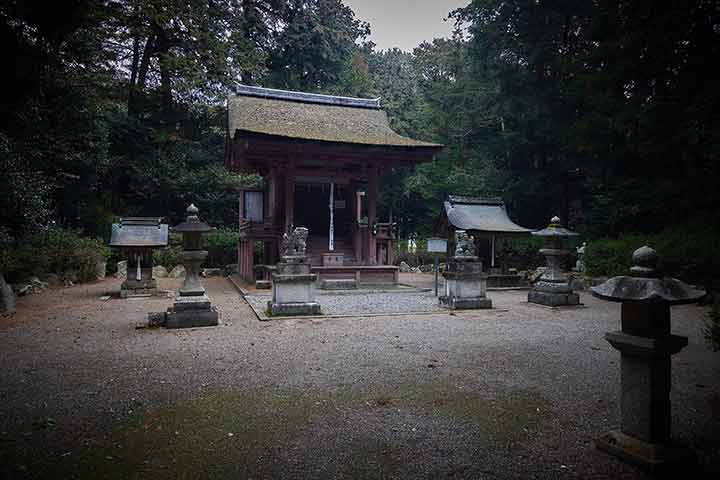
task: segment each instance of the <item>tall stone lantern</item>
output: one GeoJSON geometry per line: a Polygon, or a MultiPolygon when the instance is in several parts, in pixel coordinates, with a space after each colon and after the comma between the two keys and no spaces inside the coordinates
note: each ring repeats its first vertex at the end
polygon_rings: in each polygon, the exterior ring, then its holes
{"type": "Polygon", "coordinates": [[[568,276],[563,270],[563,262],[570,252],[566,247],[565,243],[567,239],[579,234],[562,227],[560,217],[554,216],[547,227],[541,230],[531,232],[532,235],[544,238],[544,247],[538,251],[545,257],[547,269],[534,284],[528,295],[528,302],[551,306],[570,306],[579,305],[579,295],[573,292],[568,276]]]}
{"type": "Polygon", "coordinates": [[[694,303],[705,295],[704,291],[692,287],[677,279],[661,277],[657,267],[659,258],[655,250],[644,245],[633,253],[631,275],[615,277],[600,285],[591,288],[592,295],[602,299],[621,303],[621,331],[607,332],[604,337],[615,348],[621,352],[621,428],[607,433],[597,440],[597,447],[628,461],[657,471],[686,460],[691,456],[689,450],[671,446],[671,407],[669,395],[671,386],[671,356],[687,346],[688,338],[671,334],[671,305],[694,303]]]}
{"type": "Polygon", "coordinates": [[[188,216],[185,221],[172,229],[183,234],[183,251],[181,256],[186,272],[184,283],[178,291],[174,304],[165,314],[165,327],[170,328],[179,328],[218,325],[218,314],[216,310],[211,304],[205,290],[200,281],[200,267],[209,253],[202,249],[202,235],[215,229],[206,223],[201,221],[198,215],[199,209],[191,204],[187,209],[188,216]]]}

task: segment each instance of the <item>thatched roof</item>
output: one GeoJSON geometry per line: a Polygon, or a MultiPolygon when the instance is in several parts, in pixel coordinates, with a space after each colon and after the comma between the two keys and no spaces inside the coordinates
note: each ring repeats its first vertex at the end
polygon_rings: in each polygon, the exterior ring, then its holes
{"type": "Polygon", "coordinates": [[[495,198],[489,199],[450,195],[444,203],[444,210],[448,223],[458,229],[481,232],[496,233],[529,233],[530,230],[515,224],[508,216],[503,201],[495,198]]]}
{"type": "Polygon", "coordinates": [[[429,148],[440,149],[442,145],[425,142],[401,136],[391,129],[387,115],[380,107],[379,99],[364,99],[323,95],[268,89],[257,87],[239,86],[236,93],[228,98],[228,126],[231,138],[239,132],[246,132],[294,139],[376,146],[429,148]]]}

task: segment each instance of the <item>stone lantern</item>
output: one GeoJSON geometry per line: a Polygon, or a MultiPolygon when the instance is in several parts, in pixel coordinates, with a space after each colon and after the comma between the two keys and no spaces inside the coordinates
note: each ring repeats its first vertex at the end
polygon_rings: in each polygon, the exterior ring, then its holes
{"type": "Polygon", "coordinates": [[[446,269],[442,274],[445,279],[445,294],[439,297],[440,305],[450,309],[481,309],[492,308],[492,300],[486,296],[486,290],[487,280],[482,271],[482,263],[475,254],[474,242],[465,231],[456,231],[456,246],[455,255],[447,261],[446,269]]]}
{"type": "Polygon", "coordinates": [[[200,267],[209,253],[202,249],[202,235],[215,229],[198,218],[198,208],[191,204],[187,209],[188,216],[185,221],[174,227],[173,231],[183,233],[183,251],[181,256],[186,272],[184,283],[178,291],[174,304],[165,314],[165,327],[170,328],[179,328],[218,325],[218,313],[211,305],[205,290],[200,281],[200,267]]]}
{"type": "Polygon", "coordinates": [[[563,270],[563,262],[569,253],[565,245],[566,238],[579,235],[563,227],[560,222],[560,218],[556,216],[551,219],[549,226],[544,229],[532,232],[534,236],[544,237],[544,247],[538,251],[546,258],[547,269],[534,284],[528,295],[528,302],[551,306],[570,306],[579,305],[579,296],[572,290],[569,278],[563,270]]]}
{"type": "Polygon", "coordinates": [[[662,278],[657,270],[658,258],[656,251],[644,245],[632,254],[633,265],[630,276],[615,277],[600,285],[590,288],[593,295],[605,300],[621,302],[621,331],[607,332],[604,337],[615,348],[621,352],[621,428],[603,435],[597,442],[598,448],[626,460],[653,470],[659,470],[688,459],[691,451],[675,447],[670,444],[671,420],[671,408],[669,395],[671,386],[671,356],[687,345],[688,338],[671,334],[671,305],[694,303],[705,295],[704,291],[696,289],[674,278],[662,278]]]}

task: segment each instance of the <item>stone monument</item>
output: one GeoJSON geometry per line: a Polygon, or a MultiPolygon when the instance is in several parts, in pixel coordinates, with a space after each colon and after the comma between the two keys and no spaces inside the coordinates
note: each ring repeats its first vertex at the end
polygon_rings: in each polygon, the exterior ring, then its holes
{"type": "Polygon", "coordinates": [[[442,273],[445,280],[445,294],[439,297],[439,301],[442,306],[452,309],[477,309],[492,308],[492,300],[486,297],[486,279],[482,271],[482,263],[475,254],[475,246],[473,241],[465,231],[456,231],[456,246],[455,255],[447,261],[446,270],[442,273]]]}
{"type": "Polygon", "coordinates": [[[200,281],[200,267],[209,253],[202,249],[202,234],[215,230],[198,217],[199,209],[191,204],[187,209],[188,216],[185,221],[175,227],[174,231],[182,233],[183,237],[183,250],[181,258],[186,271],[184,282],[177,294],[174,304],[166,311],[164,324],[166,328],[181,328],[207,326],[214,326],[218,324],[218,314],[216,310],[211,304],[205,290],[200,281]]]}
{"type": "Polygon", "coordinates": [[[671,356],[687,345],[688,338],[671,334],[671,305],[695,302],[704,296],[705,292],[694,288],[674,278],[662,278],[657,270],[658,256],[652,248],[644,246],[634,252],[631,276],[615,277],[600,285],[590,288],[593,295],[606,300],[621,302],[621,331],[607,332],[604,337],[615,348],[621,352],[621,428],[605,434],[597,440],[597,447],[630,462],[658,471],[677,465],[681,466],[692,457],[691,451],[671,445],[671,408],[669,395],[671,386],[671,356]]]}
{"type": "Polygon", "coordinates": [[[533,235],[543,237],[546,245],[538,251],[545,257],[547,268],[535,282],[528,295],[528,302],[549,306],[572,306],[579,305],[579,295],[573,292],[572,286],[569,277],[563,270],[563,263],[570,251],[566,249],[564,243],[567,238],[579,235],[561,226],[559,217],[555,216],[551,220],[549,225],[544,229],[530,233],[533,235]]]}
{"type": "Polygon", "coordinates": [[[161,218],[153,217],[123,217],[119,222],[112,225],[110,247],[121,249],[127,260],[126,278],[121,286],[120,295],[124,298],[137,295],[149,295],[157,292],[157,282],[153,277],[153,249],[167,247],[168,243],[168,225],[161,223],[161,218]]]}
{"type": "Polygon", "coordinates": [[[584,255],[586,250],[587,242],[583,242],[582,245],[576,248],[577,259],[574,271],[581,273],[584,273],[585,271],[584,255]]]}
{"type": "Polygon", "coordinates": [[[276,273],[272,274],[272,300],[268,302],[268,309],[271,316],[315,315],[320,313],[320,304],[315,301],[315,285],[318,275],[310,273],[310,263],[306,255],[306,243],[308,235],[308,228],[298,227],[290,234],[284,234],[280,247],[281,260],[277,265],[276,273]]]}

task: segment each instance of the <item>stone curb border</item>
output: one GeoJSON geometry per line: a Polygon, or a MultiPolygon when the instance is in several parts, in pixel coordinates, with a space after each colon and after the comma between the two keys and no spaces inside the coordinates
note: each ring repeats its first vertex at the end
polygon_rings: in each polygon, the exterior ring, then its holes
{"type": "Polygon", "coordinates": [[[445,311],[435,311],[429,312],[425,311],[417,312],[400,312],[378,313],[344,314],[310,315],[298,316],[268,317],[260,314],[245,297],[247,293],[237,282],[231,275],[228,279],[251,309],[259,321],[264,322],[280,320],[318,320],[339,318],[378,317],[412,316],[423,315],[441,315],[454,316],[463,315],[480,316],[487,313],[504,313],[510,311],[507,309],[496,308],[479,310],[445,311]]]}

